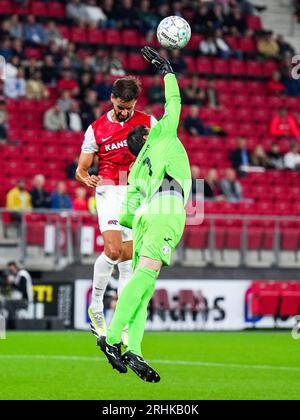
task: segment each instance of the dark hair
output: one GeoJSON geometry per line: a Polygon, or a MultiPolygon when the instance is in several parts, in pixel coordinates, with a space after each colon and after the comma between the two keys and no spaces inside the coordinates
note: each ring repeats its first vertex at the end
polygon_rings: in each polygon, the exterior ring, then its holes
{"type": "Polygon", "coordinates": [[[7,263],[7,267],[14,266],[17,268],[18,267],[16,262],[14,261],[10,261],[7,263]]]}
{"type": "Polygon", "coordinates": [[[113,84],[112,93],[115,98],[120,98],[122,101],[127,102],[138,99],[139,95],[141,91],[141,86],[140,82],[137,78],[133,77],[126,77],[121,79],[117,79],[113,84]]]}
{"type": "Polygon", "coordinates": [[[146,126],[144,125],[140,125],[136,127],[128,134],[127,141],[127,143],[129,151],[135,156],[137,157],[143,146],[145,142],[144,136],[148,134],[148,130],[146,126]]]}

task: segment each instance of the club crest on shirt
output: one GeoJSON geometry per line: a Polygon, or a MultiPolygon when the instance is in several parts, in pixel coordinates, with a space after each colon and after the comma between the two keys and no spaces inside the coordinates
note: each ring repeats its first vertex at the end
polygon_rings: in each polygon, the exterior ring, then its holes
{"type": "Polygon", "coordinates": [[[170,254],[171,250],[171,249],[170,245],[164,245],[162,248],[162,254],[165,256],[169,254],[170,254]]]}

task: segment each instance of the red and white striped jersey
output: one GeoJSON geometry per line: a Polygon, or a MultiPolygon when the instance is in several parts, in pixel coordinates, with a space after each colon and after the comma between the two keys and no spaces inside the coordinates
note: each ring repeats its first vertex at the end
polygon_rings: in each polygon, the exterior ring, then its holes
{"type": "Polygon", "coordinates": [[[131,130],[137,126],[142,125],[152,128],[157,122],[155,118],[142,112],[135,110],[132,116],[124,122],[114,122],[111,117],[112,110],[99,118],[89,126],[86,132],[82,148],[82,153],[97,153],[99,160],[99,175],[104,179],[104,184],[112,184],[112,180],[116,186],[120,183],[124,183],[125,178],[127,178],[131,164],[135,161],[136,157],[130,153],[127,144],[127,137],[131,130]]]}

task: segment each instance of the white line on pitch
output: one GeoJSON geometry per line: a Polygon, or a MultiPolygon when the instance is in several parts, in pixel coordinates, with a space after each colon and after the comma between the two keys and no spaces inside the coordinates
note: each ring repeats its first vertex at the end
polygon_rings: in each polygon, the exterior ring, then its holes
{"type": "MultiPolygon", "coordinates": [[[[238,369],[247,369],[276,370],[300,372],[300,367],[296,367],[264,365],[239,364],[225,363],[210,362],[192,361],[170,360],[151,360],[151,362],[159,364],[176,365],[192,366],[207,367],[227,368],[238,369]]],[[[103,362],[107,360],[105,359],[96,357],[76,356],[52,355],[0,355],[0,360],[4,360],[8,359],[13,360],[35,360],[70,361],[103,362]]]]}

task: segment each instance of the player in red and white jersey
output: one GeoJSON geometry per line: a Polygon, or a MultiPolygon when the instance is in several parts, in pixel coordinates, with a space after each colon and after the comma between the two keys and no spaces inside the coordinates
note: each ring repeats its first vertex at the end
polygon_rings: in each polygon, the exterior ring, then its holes
{"type": "MultiPolygon", "coordinates": [[[[130,131],[136,126],[145,125],[150,128],[154,126],[156,122],[154,117],[135,110],[135,106],[140,92],[140,85],[138,80],[132,77],[119,79],[113,84],[111,99],[113,109],[102,116],[89,126],[86,132],[76,174],[76,180],[89,187],[96,188],[96,202],[100,229],[104,242],[104,252],[97,258],[94,267],[92,300],[89,311],[92,332],[98,337],[106,334],[106,326],[103,311],[103,296],[114,267],[117,263],[120,273],[118,295],[131,276],[132,242],[132,230],[119,226],[119,214],[122,201],[126,191],[127,177],[129,169],[135,158],[128,150],[126,139],[130,131]],[[90,176],[88,170],[93,164],[95,153],[99,158],[99,176],[90,176]]],[[[126,344],[126,332],[123,338],[124,344],[126,344]]]]}

